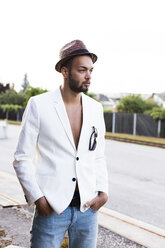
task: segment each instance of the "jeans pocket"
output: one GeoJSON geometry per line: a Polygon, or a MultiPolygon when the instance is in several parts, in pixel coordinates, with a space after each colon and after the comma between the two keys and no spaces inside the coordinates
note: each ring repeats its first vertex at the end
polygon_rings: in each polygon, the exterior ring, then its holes
{"type": "Polygon", "coordinates": [[[47,216],[39,214],[38,210],[36,209],[35,213],[35,217],[48,218],[52,216],[53,212],[50,213],[52,214],[47,215],[47,216]]]}

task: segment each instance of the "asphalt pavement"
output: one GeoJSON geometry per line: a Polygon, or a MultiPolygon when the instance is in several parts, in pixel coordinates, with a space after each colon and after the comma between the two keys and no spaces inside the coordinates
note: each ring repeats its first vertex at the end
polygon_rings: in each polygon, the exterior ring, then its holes
{"type": "Polygon", "coordinates": [[[139,145],[115,141],[107,140],[106,143],[106,150],[107,166],[109,177],[109,200],[105,206],[109,208],[137,219],[143,221],[161,228],[165,228],[165,166],[165,150],[161,148],[139,145]]]}

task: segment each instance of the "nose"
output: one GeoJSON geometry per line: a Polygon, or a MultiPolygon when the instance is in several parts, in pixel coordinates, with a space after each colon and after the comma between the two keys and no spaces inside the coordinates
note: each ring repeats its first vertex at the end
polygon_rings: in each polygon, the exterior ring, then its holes
{"type": "Polygon", "coordinates": [[[91,72],[90,71],[86,71],[85,79],[86,78],[87,79],[91,79],[91,72]]]}

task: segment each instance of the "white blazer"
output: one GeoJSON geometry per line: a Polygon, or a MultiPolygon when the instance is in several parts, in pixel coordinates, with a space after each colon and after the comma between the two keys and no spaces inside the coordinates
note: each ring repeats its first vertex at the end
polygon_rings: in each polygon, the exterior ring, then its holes
{"type": "Polygon", "coordinates": [[[13,164],[29,205],[33,203],[42,196],[45,196],[53,210],[58,214],[64,211],[71,202],[75,190],[76,180],[78,183],[81,201],[80,211],[84,212],[87,208],[83,205],[93,199],[100,191],[108,193],[108,185],[106,164],[104,159],[105,129],[102,106],[96,101],[82,93],[83,121],[78,148],[76,149],[68,117],[59,87],[55,92],[49,92],[30,98],[24,113],[19,140],[15,154],[15,159],[13,164]],[[94,151],[89,151],[89,142],[93,125],[98,131],[97,145],[94,151]]]}

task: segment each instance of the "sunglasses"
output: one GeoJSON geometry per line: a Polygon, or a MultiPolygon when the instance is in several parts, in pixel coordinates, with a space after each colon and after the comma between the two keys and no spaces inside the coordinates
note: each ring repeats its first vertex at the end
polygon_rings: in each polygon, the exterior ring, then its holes
{"type": "Polygon", "coordinates": [[[96,138],[98,137],[98,133],[96,128],[93,126],[92,129],[93,127],[92,135],[91,133],[89,144],[89,149],[90,151],[94,151],[96,148],[97,142],[96,138]]]}

